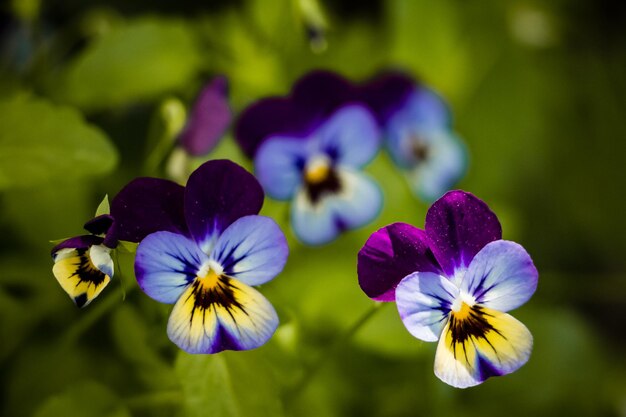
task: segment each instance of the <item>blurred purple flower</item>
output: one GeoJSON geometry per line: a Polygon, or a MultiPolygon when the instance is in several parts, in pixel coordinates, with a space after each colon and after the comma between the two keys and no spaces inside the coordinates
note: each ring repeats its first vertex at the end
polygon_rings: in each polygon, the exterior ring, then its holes
{"type": "Polygon", "coordinates": [[[182,215],[183,195],[183,187],[170,181],[150,178],[138,178],[126,185],[112,201],[110,214],[101,215],[87,222],[84,227],[90,234],[67,239],[55,246],[51,252],[54,263],[53,270],[56,279],[78,307],[85,307],[102,292],[109,282],[114,273],[114,265],[110,252],[116,248],[120,241],[138,242],[147,235],[158,230],[178,231],[185,225],[178,222],[182,215]]]}
{"type": "Polygon", "coordinates": [[[424,230],[402,223],[391,224],[372,234],[358,255],[358,277],[361,288],[371,298],[381,301],[396,301],[400,316],[408,331],[418,339],[431,342],[439,340],[435,361],[435,373],[441,380],[455,387],[463,388],[479,384],[492,376],[504,375],[515,371],[527,362],[532,349],[532,336],[524,325],[506,313],[524,304],[533,294],[537,285],[538,273],[530,257],[523,247],[513,242],[501,240],[501,227],[497,218],[484,202],[469,193],[461,191],[451,191],[435,202],[428,211],[424,230]]]}
{"type": "Polygon", "coordinates": [[[185,224],[177,231],[165,229],[149,235],[138,246],[135,264],[135,274],[140,287],[148,296],[162,303],[175,304],[168,323],[168,336],[180,348],[190,353],[215,353],[225,350],[248,350],[262,345],[272,336],[278,326],[278,317],[272,305],[253,287],[270,281],[284,268],[288,254],[288,246],[282,231],[272,219],[258,215],[264,200],[263,190],[254,176],[236,164],[226,160],[213,160],[205,163],[192,173],[184,190],[184,210],[179,222],[185,224]]]}
{"type": "Polygon", "coordinates": [[[371,161],[378,152],[380,144],[379,128],[370,110],[359,99],[359,90],[342,78],[330,72],[319,71],[308,74],[295,84],[289,97],[281,98],[268,98],[255,103],[242,114],[236,125],[236,138],[246,154],[254,159],[256,176],[270,197],[280,200],[291,200],[291,223],[297,237],[306,244],[317,245],[326,243],[336,238],[342,231],[360,227],[372,221],[378,214],[382,206],[382,194],[378,185],[360,169],[371,161]]]}
{"type": "Polygon", "coordinates": [[[223,76],[217,76],[204,86],[197,98],[191,110],[186,124],[178,138],[180,144],[187,153],[193,156],[203,156],[207,154],[216,147],[222,137],[230,124],[232,117],[230,106],[228,100],[228,79],[223,76]]]}
{"type": "Polygon", "coordinates": [[[453,186],[465,173],[467,162],[466,150],[462,142],[451,129],[451,117],[449,109],[440,96],[425,86],[417,83],[405,74],[394,72],[386,72],[361,87],[361,97],[374,111],[378,120],[384,131],[387,148],[395,164],[407,173],[408,179],[414,194],[426,201],[434,201],[453,186]]]}

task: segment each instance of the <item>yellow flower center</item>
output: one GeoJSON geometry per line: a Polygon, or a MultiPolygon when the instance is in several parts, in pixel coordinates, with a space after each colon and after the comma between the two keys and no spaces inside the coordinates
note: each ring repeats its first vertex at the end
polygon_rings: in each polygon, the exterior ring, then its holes
{"type": "Polygon", "coordinates": [[[220,278],[223,274],[223,268],[217,263],[213,261],[209,261],[202,266],[196,275],[196,280],[199,287],[205,289],[209,289],[215,287],[219,283],[220,278]]]}
{"type": "Polygon", "coordinates": [[[461,302],[459,307],[456,310],[453,305],[452,314],[456,320],[462,321],[468,318],[471,312],[471,306],[464,302],[461,302]]]}
{"type": "Polygon", "coordinates": [[[324,155],[320,155],[312,158],[307,164],[305,170],[305,181],[309,184],[317,184],[321,183],[326,180],[330,172],[331,168],[331,162],[328,157],[324,155]]]}

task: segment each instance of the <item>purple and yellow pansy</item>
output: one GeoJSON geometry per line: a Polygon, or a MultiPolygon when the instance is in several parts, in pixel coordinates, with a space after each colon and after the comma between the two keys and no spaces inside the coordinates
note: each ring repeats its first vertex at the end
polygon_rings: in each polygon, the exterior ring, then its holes
{"type": "Polygon", "coordinates": [[[175,223],[180,216],[178,211],[182,211],[182,187],[170,181],[147,178],[137,178],[125,186],[111,202],[111,213],[98,216],[86,223],[84,227],[90,234],[73,237],[65,240],[54,247],[51,252],[54,263],[53,274],[63,289],[78,307],[85,307],[95,299],[109,283],[114,274],[114,264],[111,254],[120,241],[138,242],[147,235],[157,230],[177,230],[180,226],[175,223]]]}
{"type": "Polygon", "coordinates": [[[501,226],[496,216],[485,203],[469,193],[461,191],[450,191],[435,202],[428,211],[424,231],[405,223],[393,223],[372,234],[358,255],[358,274],[360,287],[372,299],[382,301],[395,301],[401,318],[408,331],[417,338],[429,342],[438,341],[434,371],[441,380],[455,387],[463,388],[480,384],[488,378],[514,372],[528,361],[532,348],[532,335],[524,325],[507,313],[527,302],[537,288],[538,273],[529,255],[519,244],[502,239],[501,226]]]}
{"type": "Polygon", "coordinates": [[[230,161],[218,160],[205,163],[192,173],[184,190],[184,202],[179,231],[158,231],[147,236],[138,246],[135,264],[135,274],[140,287],[146,294],[157,301],[174,305],[167,327],[168,336],[180,348],[190,353],[215,353],[225,350],[248,350],[262,345],[272,336],[278,326],[278,317],[270,302],[253,287],[268,282],[281,272],[287,260],[288,250],[286,239],[277,224],[270,218],[258,215],[264,200],[263,191],[257,180],[244,169],[230,161]]]}
{"type": "Polygon", "coordinates": [[[289,97],[264,99],[251,106],[242,114],[237,123],[236,136],[244,152],[254,159],[255,173],[268,195],[274,199],[291,201],[291,224],[295,234],[302,242],[312,245],[318,245],[330,242],[344,231],[361,227],[371,222],[380,212],[382,205],[382,193],[376,181],[360,170],[374,158],[380,148],[380,130],[374,116],[366,104],[358,100],[358,90],[343,79],[331,73],[322,71],[309,74],[296,83],[289,97]]]}

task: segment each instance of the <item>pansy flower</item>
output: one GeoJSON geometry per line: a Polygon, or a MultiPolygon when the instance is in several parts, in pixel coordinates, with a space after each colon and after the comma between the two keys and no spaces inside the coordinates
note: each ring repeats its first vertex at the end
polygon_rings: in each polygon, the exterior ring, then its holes
{"type": "MultiPolygon", "coordinates": [[[[182,183],[187,179],[192,169],[192,158],[203,157],[207,155],[219,144],[230,124],[232,119],[232,113],[228,99],[228,79],[224,76],[216,76],[203,87],[196,99],[182,128],[176,135],[176,146],[172,151],[165,165],[166,172],[170,178],[182,183]]],[[[182,108],[181,113],[185,113],[182,104],[176,104],[182,108]]],[[[172,111],[178,107],[172,106],[172,111]]]]}
{"type": "Polygon", "coordinates": [[[294,87],[290,96],[286,98],[273,98],[262,100],[246,110],[237,123],[236,136],[243,150],[254,159],[255,173],[268,195],[274,199],[291,201],[291,225],[297,237],[306,244],[317,245],[326,243],[334,239],[344,230],[359,228],[375,219],[382,207],[382,193],[377,184],[360,170],[374,158],[378,151],[380,134],[376,120],[368,108],[357,99],[357,90],[343,79],[329,72],[315,72],[300,80],[294,87]]]}
{"type": "Polygon", "coordinates": [[[448,107],[439,95],[424,85],[416,83],[409,77],[400,73],[385,73],[363,86],[361,94],[363,99],[374,111],[384,131],[386,146],[395,164],[406,173],[409,183],[414,194],[426,201],[434,201],[458,182],[465,172],[467,163],[466,149],[463,143],[451,128],[451,115],[448,107]]]}
{"type": "Polygon", "coordinates": [[[519,244],[501,239],[501,227],[497,218],[486,204],[471,194],[461,191],[451,191],[435,202],[428,211],[424,230],[402,223],[391,224],[372,234],[358,255],[358,274],[360,287],[371,298],[381,301],[395,301],[401,318],[408,331],[417,338],[429,342],[438,341],[434,370],[439,378],[452,386],[463,388],[480,384],[488,378],[513,372],[526,363],[532,350],[532,335],[524,325],[507,313],[525,303],[533,294],[537,286],[538,274],[529,255],[519,244]]]}
{"type": "Polygon", "coordinates": [[[200,92],[192,107],[185,125],[178,137],[178,144],[191,156],[204,156],[216,147],[231,122],[232,114],[228,100],[228,79],[223,76],[216,76],[207,83],[200,92]]]}
{"type": "Polygon", "coordinates": [[[114,274],[114,265],[111,254],[120,241],[139,242],[145,236],[157,230],[179,230],[181,226],[176,223],[182,213],[183,187],[170,181],[147,178],[138,178],[126,185],[111,202],[110,214],[102,214],[87,222],[84,227],[90,234],[73,237],[65,240],[54,247],[51,252],[54,263],[53,273],[58,282],[78,307],[85,307],[98,296],[110,281],[114,274]]]}
{"type": "Polygon", "coordinates": [[[168,337],[182,349],[190,353],[215,353],[225,350],[245,350],[255,348],[263,344],[272,336],[278,325],[278,317],[270,302],[253,287],[270,281],[284,268],[288,254],[286,239],[277,224],[270,218],[258,215],[265,198],[262,189],[255,177],[239,166],[227,160],[208,161],[190,175],[184,193],[184,226],[178,232],[160,231],[149,235],[139,244],[135,261],[135,274],[140,287],[146,294],[157,301],[174,305],[167,327],[168,337]]]}

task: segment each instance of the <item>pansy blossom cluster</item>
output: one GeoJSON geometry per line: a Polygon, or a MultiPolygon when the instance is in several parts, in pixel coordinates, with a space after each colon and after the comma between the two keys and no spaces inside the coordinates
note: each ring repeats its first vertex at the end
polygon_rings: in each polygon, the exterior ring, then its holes
{"type": "Polygon", "coordinates": [[[244,152],[254,160],[256,175],[270,197],[291,202],[291,223],[296,236],[304,243],[314,245],[324,244],[336,238],[342,231],[359,228],[373,221],[382,208],[382,194],[377,182],[360,170],[376,156],[383,142],[395,163],[406,172],[414,192],[428,202],[436,199],[459,180],[465,169],[465,150],[459,139],[450,131],[450,113],[445,103],[437,94],[399,73],[387,73],[361,85],[355,85],[331,72],[315,71],[301,78],[294,86],[289,96],[262,99],[246,109],[236,123],[236,137],[244,152]]]}
{"type": "MultiPolygon", "coordinates": [[[[129,182],[112,201],[110,212],[85,223],[88,234],[65,240],[52,249],[54,277],[80,308],[86,306],[99,295],[115,274],[111,254],[122,240],[137,243],[134,271],[140,289],[155,301],[173,305],[166,331],[172,342],[186,352],[212,354],[227,350],[250,350],[265,344],[277,329],[279,318],[273,306],[255,287],[271,281],[284,269],[289,251],[286,238],[275,220],[259,215],[266,193],[272,198],[291,202],[289,219],[296,237],[307,245],[327,244],[345,231],[360,228],[375,220],[383,206],[383,193],[375,179],[363,171],[384,144],[395,164],[408,176],[413,192],[426,201],[436,200],[427,212],[424,230],[404,223],[393,223],[373,233],[358,254],[357,274],[362,291],[375,301],[395,302],[405,327],[415,338],[438,343],[434,373],[447,384],[462,388],[478,385],[489,377],[510,374],[529,360],[533,337],[525,326],[507,313],[525,303],[536,290],[538,274],[528,253],[518,244],[503,239],[499,220],[484,202],[464,191],[447,191],[463,176],[466,163],[466,148],[452,130],[449,108],[436,93],[400,73],[386,73],[358,86],[334,74],[318,70],[300,79],[287,97],[265,98],[246,109],[237,121],[235,136],[244,153],[253,160],[256,177],[228,159],[208,161],[192,172],[184,186],[167,180],[143,177],[129,182]]],[[[214,147],[230,121],[225,78],[216,78],[201,92],[178,142],[191,155],[203,155],[214,147]]]]}

